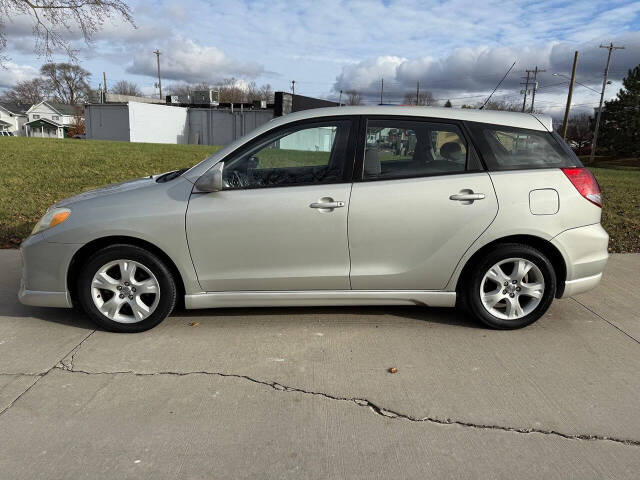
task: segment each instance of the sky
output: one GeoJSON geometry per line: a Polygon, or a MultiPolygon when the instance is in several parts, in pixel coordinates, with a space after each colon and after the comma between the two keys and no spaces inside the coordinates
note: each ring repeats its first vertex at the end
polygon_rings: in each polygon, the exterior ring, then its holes
{"type": "MultiPolygon", "coordinates": [[[[156,77],[155,49],[160,49],[164,87],[181,82],[208,82],[213,84],[232,76],[243,82],[270,83],[275,90],[289,90],[294,79],[296,93],[323,98],[338,99],[340,90],[356,89],[364,94],[367,103],[379,103],[381,81],[384,77],[384,103],[401,103],[405,92],[414,92],[419,81],[421,90],[430,90],[442,104],[449,98],[454,106],[482,102],[515,61],[515,66],[495,94],[493,99],[522,103],[521,83],[527,69],[547,70],[539,75],[536,108],[556,115],[564,110],[568,80],[561,75],[570,75],[574,50],[580,51],[576,80],[587,86],[575,85],[574,108],[589,111],[598,103],[607,50],[598,47],[609,42],[627,47],[613,52],[607,98],[615,95],[627,70],[640,63],[640,1],[586,0],[577,2],[506,0],[449,0],[433,1],[379,0],[253,1],[160,0],[129,2],[137,28],[116,19],[108,19],[90,46],[83,43],[77,31],[66,34],[79,51],[79,63],[92,73],[92,85],[97,88],[105,71],[108,86],[124,79],[137,83],[147,95],[155,93],[156,77]]],[[[32,78],[46,59],[35,54],[29,18],[15,17],[4,25],[7,41],[5,69],[0,69],[0,88],[7,88],[17,80],[32,78]]],[[[53,60],[62,61],[66,58],[56,54],[53,60]]]]}

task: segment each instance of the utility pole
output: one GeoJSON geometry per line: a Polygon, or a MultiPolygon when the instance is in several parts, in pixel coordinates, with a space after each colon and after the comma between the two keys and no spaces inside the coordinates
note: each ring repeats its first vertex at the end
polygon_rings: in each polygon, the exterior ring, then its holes
{"type": "Polygon", "coordinates": [[[291,83],[292,94],[295,95],[295,80],[292,80],[291,83]]]}
{"type": "Polygon", "coordinates": [[[418,106],[419,102],[419,81],[417,81],[416,98],[416,106],[418,106]]]}
{"type": "Polygon", "coordinates": [[[384,104],[383,103],[383,98],[384,84],[384,80],[385,79],[381,78],[381,83],[380,100],[380,105],[384,104]]]}
{"type": "Polygon", "coordinates": [[[567,101],[564,118],[563,127],[563,132],[562,137],[566,140],[569,116],[571,104],[573,88],[574,86],[576,72],[578,59],[578,51],[575,51],[571,78],[569,86],[567,101]]]}
{"type": "Polygon", "coordinates": [[[343,92],[344,91],[340,90],[339,102],[339,106],[342,106],[342,96],[343,92]]]}
{"type": "Polygon", "coordinates": [[[624,49],[624,46],[614,46],[612,42],[608,45],[600,45],[600,48],[604,48],[608,49],[608,54],[604,75],[598,111],[596,121],[591,149],[590,158],[590,162],[593,162],[595,155],[596,146],[603,105],[605,91],[607,83],[610,62],[613,50],[620,49],[624,49]]]}
{"type": "MultiPolygon", "coordinates": [[[[525,85],[525,89],[520,92],[524,93],[524,97],[522,109],[522,112],[525,112],[526,106],[526,102],[528,90],[530,74],[530,70],[526,70],[527,75],[526,78],[526,82],[521,82],[521,85],[525,85]]],[[[522,77],[520,78],[524,78],[526,77],[522,77]]]]}
{"type": "Polygon", "coordinates": [[[160,62],[160,58],[161,52],[157,49],[152,53],[156,54],[157,58],[157,63],[158,79],[159,97],[162,101],[162,88],[161,81],[160,62]]]}
{"type": "Polygon", "coordinates": [[[533,81],[532,98],[532,100],[530,112],[533,113],[534,109],[535,96],[537,89],[538,85],[537,80],[537,74],[539,73],[546,72],[546,70],[539,70],[537,65],[533,71],[534,75],[533,81]]]}

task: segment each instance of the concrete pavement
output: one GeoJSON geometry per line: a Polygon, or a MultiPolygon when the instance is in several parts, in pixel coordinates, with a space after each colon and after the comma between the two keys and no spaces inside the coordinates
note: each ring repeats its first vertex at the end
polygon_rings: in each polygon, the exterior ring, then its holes
{"type": "Polygon", "coordinates": [[[130,336],[98,331],[77,312],[23,307],[16,300],[20,266],[16,251],[0,251],[0,464],[2,478],[521,478],[636,478],[640,467],[640,293],[626,285],[637,285],[640,272],[640,255],[613,255],[600,288],[575,299],[556,301],[547,315],[531,327],[510,333],[486,330],[454,310],[407,308],[315,308],[216,310],[179,312],[151,331],[130,336]],[[386,372],[393,365],[399,369],[397,375],[386,372]]]}

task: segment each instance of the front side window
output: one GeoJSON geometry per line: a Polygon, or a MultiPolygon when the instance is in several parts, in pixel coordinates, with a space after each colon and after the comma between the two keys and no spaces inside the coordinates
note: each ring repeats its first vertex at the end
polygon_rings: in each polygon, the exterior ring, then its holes
{"type": "Polygon", "coordinates": [[[468,125],[479,145],[484,159],[490,170],[502,170],[548,168],[560,168],[572,166],[581,166],[580,162],[577,157],[562,146],[552,133],[544,131],[533,130],[469,122],[468,125]]]}
{"type": "Polygon", "coordinates": [[[270,187],[342,182],[344,173],[345,157],[351,123],[348,119],[333,122],[308,124],[291,129],[286,129],[263,139],[257,144],[225,163],[223,171],[223,180],[227,189],[270,187]]]}
{"type": "Polygon", "coordinates": [[[417,121],[373,119],[367,122],[365,155],[364,160],[363,179],[378,179],[416,177],[461,172],[467,170],[468,150],[466,140],[456,125],[417,121]]]}

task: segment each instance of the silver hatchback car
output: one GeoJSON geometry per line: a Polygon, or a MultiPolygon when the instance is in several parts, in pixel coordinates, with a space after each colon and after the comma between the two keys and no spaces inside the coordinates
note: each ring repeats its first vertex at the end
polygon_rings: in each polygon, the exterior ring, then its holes
{"type": "Polygon", "coordinates": [[[511,329],[526,326],[543,315],[553,300],[589,290],[599,284],[607,258],[608,235],[601,226],[601,197],[597,182],[561,138],[552,132],[550,118],[541,115],[425,107],[345,107],[316,109],[292,114],[273,120],[191,168],[109,186],[53,204],[22,245],[23,271],[19,300],[28,305],[59,307],[80,306],[96,323],[111,331],[138,332],[157,326],[182,300],[186,308],[266,306],[377,305],[459,306],[492,328],[511,329]]]}

